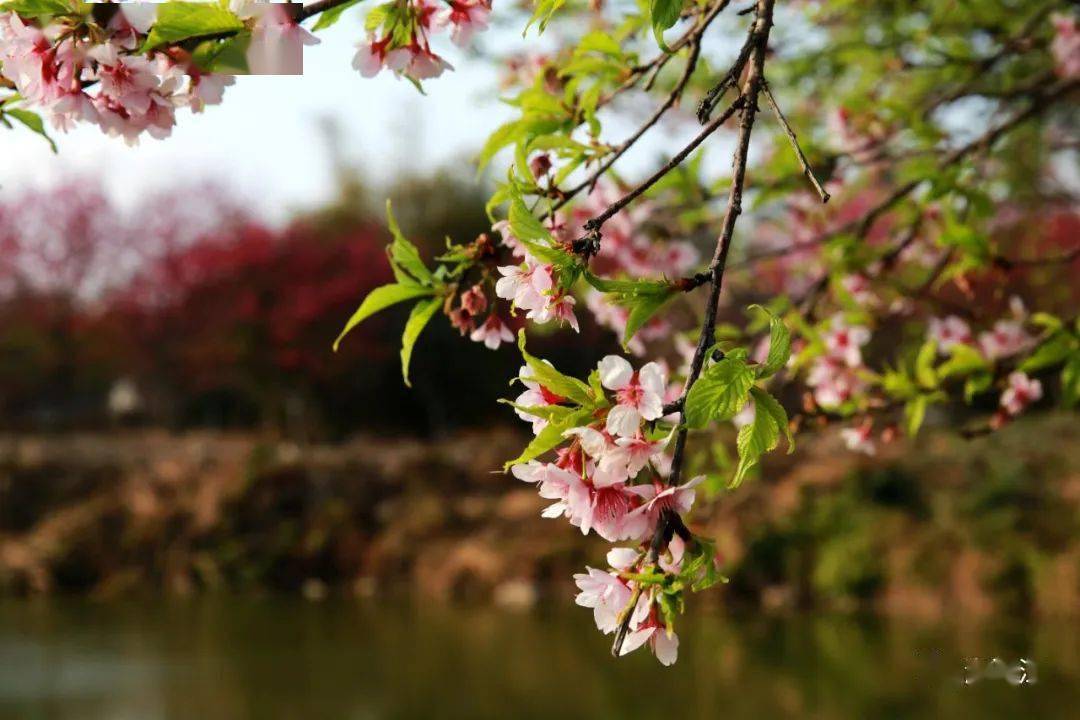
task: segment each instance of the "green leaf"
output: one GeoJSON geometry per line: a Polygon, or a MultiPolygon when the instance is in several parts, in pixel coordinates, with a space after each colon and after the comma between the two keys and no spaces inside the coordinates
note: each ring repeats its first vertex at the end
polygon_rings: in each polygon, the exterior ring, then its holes
{"type": "Polygon", "coordinates": [[[935,371],[933,365],[936,358],[937,346],[934,341],[928,340],[921,346],[916,358],[915,367],[915,373],[916,379],[921,386],[926,389],[933,389],[937,387],[938,381],[937,373],[935,371]]]}
{"type": "Polygon", "coordinates": [[[565,417],[561,422],[548,424],[527,446],[518,457],[505,463],[504,470],[509,469],[511,466],[527,462],[549,451],[564,442],[564,433],[568,430],[585,424],[591,419],[593,410],[586,408],[582,408],[565,417]]]}
{"type": "MultiPolygon", "coordinates": [[[[388,227],[393,237],[393,241],[389,247],[390,260],[395,270],[402,269],[418,283],[429,286],[433,283],[433,276],[421,259],[418,249],[403,235],[393,214],[390,199],[386,203],[386,208],[388,227]]],[[[398,275],[399,282],[403,279],[398,275]]]]}
{"type": "Polygon", "coordinates": [[[1033,372],[1062,363],[1075,352],[1076,341],[1070,334],[1063,332],[1057,332],[1043,343],[1027,358],[1019,365],[1019,369],[1024,372],[1033,372]]]}
{"type": "Polygon", "coordinates": [[[251,41],[251,32],[243,31],[230,38],[223,39],[211,39],[200,42],[192,53],[193,62],[201,70],[208,72],[214,72],[230,74],[249,74],[249,68],[246,55],[251,41]]]}
{"type": "Polygon", "coordinates": [[[755,404],[755,408],[761,408],[768,412],[777,424],[779,428],[784,434],[788,444],[787,454],[793,453],[795,449],[795,441],[791,430],[789,426],[787,413],[783,407],[773,396],[763,389],[754,386],[750,392],[755,404]]]}
{"type": "Polygon", "coordinates": [[[528,209],[519,197],[514,197],[511,202],[508,219],[511,231],[516,238],[525,241],[541,241],[550,244],[553,240],[550,232],[528,209]]]}
{"type": "Polygon", "coordinates": [[[980,371],[967,378],[964,384],[964,397],[966,402],[970,404],[976,396],[988,390],[993,385],[993,377],[992,373],[985,371],[980,371]]]}
{"type": "Polygon", "coordinates": [[[361,0],[348,0],[342,4],[331,8],[321,13],[318,20],[312,28],[313,31],[319,31],[330,27],[337,23],[343,13],[348,9],[357,4],[361,0]]]}
{"type": "Polygon", "coordinates": [[[523,31],[523,38],[534,22],[539,21],[539,32],[543,33],[555,12],[564,4],[565,0],[537,0],[534,12],[523,31]]]}
{"type": "Polygon", "coordinates": [[[12,12],[26,19],[46,18],[61,15],[67,15],[84,14],[77,11],[76,3],[60,0],[11,0],[10,2],[0,3],[0,11],[7,12],[12,12]]]}
{"type": "Polygon", "coordinates": [[[436,297],[422,300],[413,307],[404,329],[402,340],[402,346],[400,354],[404,381],[406,386],[412,387],[409,377],[409,366],[412,352],[420,334],[442,304],[442,298],[436,297]]]}
{"type": "Polygon", "coordinates": [[[1062,369],[1061,376],[1062,404],[1067,408],[1071,408],[1076,405],[1080,398],[1080,353],[1073,353],[1069,358],[1062,369]]]}
{"type": "Polygon", "coordinates": [[[629,309],[629,313],[622,343],[625,348],[636,333],[657,311],[676,295],[678,289],[670,283],[652,280],[612,280],[596,276],[586,268],[583,273],[587,282],[593,287],[607,294],[611,303],[629,309]]]}
{"type": "Polygon", "coordinates": [[[929,396],[925,395],[919,395],[906,403],[905,408],[906,430],[909,437],[915,437],[918,433],[923,423],[925,417],[925,413],[929,402],[929,396]]]}
{"type": "Polygon", "coordinates": [[[683,0],[650,0],[650,23],[659,46],[666,52],[670,51],[663,38],[663,32],[674,26],[679,19],[682,10],[683,0]]]}
{"type": "Polygon", "coordinates": [[[337,350],[343,338],[356,326],[372,315],[395,304],[408,300],[435,294],[433,289],[416,285],[390,284],[376,288],[370,292],[347,322],[343,330],[333,344],[333,350],[337,350]]]}
{"type": "MultiPolygon", "coordinates": [[[[780,429],[776,419],[767,409],[767,400],[761,405],[755,405],[754,420],[740,429],[737,437],[736,446],[739,457],[739,461],[729,487],[734,488],[741,484],[746,475],[753,467],[757,465],[761,456],[777,446],[779,439],[780,429]]],[[[755,395],[755,403],[759,401],[755,395]]]]}
{"type": "Polygon", "coordinates": [[[158,5],[157,18],[139,52],[143,53],[161,46],[180,42],[187,39],[239,32],[245,30],[245,26],[241,20],[227,8],[218,3],[200,2],[168,2],[158,5]]]}
{"type": "Polygon", "coordinates": [[[739,412],[746,403],[749,391],[754,381],[754,373],[743,357],[734,357],[729,355],[706,369],[690,389],[685,405],[685,419],[688,426],[694,428],[704,427],[711,419],[723,421],[729,419],[739,412]]]}
{"type": "Polygon", "coordinates": [[[591,410],[596,408],[603,396],[594,397],[589,385],[576,378],[565,375],[554,368],[554,366],[528,353],[525,348],[525,332],[521,330],[518,337],[518,346],[526,363],[532,372],[532,379],[554,394],[572,401],[591,410]]]}
{"type": "Polygon", "coordinates": [[[4,108],[2,115],[11,117],[17,120],[29,129],[43,137],[49,144],[54,153],[58,152],[57,146],[45,129],[42,118],[37,113],[23,109],[13,108],[4,108]]]}
{"type": "Polygon", "coordinates": [[[950,357],[938,367],[937,374],[942,380],[958,376],[962,376],[988,369],[989,365],[985,358],[975,349],[969,345],[957,344],[950,349],[950,357]]]}
{"type": "Polygon", "coordinates": [[[790,332],[782,320],[767,309],[760,305],[754,305],[750,307],[758,309],[769,315],[770,341],[769,351],[765,363],[756,369],[758,378],[767,378],[772,376],[786,365],[791,353],[791,339],[790,332]]]}

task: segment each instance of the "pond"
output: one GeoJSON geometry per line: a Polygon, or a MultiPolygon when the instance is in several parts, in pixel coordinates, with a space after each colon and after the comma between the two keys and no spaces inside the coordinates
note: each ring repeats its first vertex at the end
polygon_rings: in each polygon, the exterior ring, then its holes
{"type": "Polygon", "coordinates": [[[615,661],[607,653],[608,640],[594,631],[589,613],[562,602],[549,611],[519,611],[433,606],[417,601],[331,599],[316,603],[297,599],[215,597],[196,600],[146,600],[102,603],[79,600],[0,601],[0,719],[117,720],[252,718],[356,719],[401,718],[807,718],[1073,718],[1080,703],[1080,638],[1076,622],[920,625],[871,617],[803,616],[763,617],[698,610],[686,616],[679,663],[663,669],[643,652],[615,661]],[[986,667],[991,657],[1001,657],[1006,666],[986,667]],[[1011,680],[996,674],[1012,668],[1011,680]]]}

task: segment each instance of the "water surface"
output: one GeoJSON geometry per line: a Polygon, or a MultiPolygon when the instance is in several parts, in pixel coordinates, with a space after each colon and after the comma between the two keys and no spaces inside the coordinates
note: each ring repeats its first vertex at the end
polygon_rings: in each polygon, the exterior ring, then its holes
{"type": "Polygon", "coordinates": [[[1075,718],[1080,702],[1080,640],[1075,622],[953,623],[922,625],[871,618],[804,616],[765,618],[699,611],[686,617],[680,659],[674,668],[663,668],[642,653],[615,661],[607,655],[607,641],[593,629],[589,612],[561,604],[556,610],[519,612],[427,606],[418,602],[331,600],[315,603],[283,598],[217,598],[184,601],[150,600],[109,603],[70,600],[0,601],[0,719],[117,720],[252,718],[354,719],[399,718],[754,718],[1075,718]],[[1036,675],[1018,687],[999,677],[963,684],[965,658],[997,656],[1013,664],[1023,657],[1034,663],[1036,675]]]}

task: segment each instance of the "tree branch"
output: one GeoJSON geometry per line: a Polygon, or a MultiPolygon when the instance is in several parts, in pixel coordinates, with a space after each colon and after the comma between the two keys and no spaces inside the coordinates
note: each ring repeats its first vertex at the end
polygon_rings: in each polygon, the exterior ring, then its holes
{"type": "Polygon", "coordinates": [[[824,189],[811,168],[808,161],[799,144],[795,133],[788,122],[771,92],[768,82],[762,79],[762,91],[782,128],[787,136],[804,174],[811,183],[819,195],[823,203],[827,203],[831,195],[824,189]]]}
{"type": "MultiPolygon", "coordinates": [[[[683,402],[700,375],[709,349],[713,343],[713,336],[726,261],[737,219],[740,214],[750,141],[757,110],[757,103],[762,86],[764,61],[772,19],[774,0],[757,0],[752,36],[751,67],[743,92],[731,108],[741,110],[741,119],[736,151],[734,155],[732,181],[725,217],[710,266],[711,288],[708,298],[700,337],[692,360],[682,396],[683,402]]],[[[656,565],[663,550],[682,521],[674,511],[666,509],[661,512],[650,545],[648,560],[652,565],[656,565]]],[[[667,481],[668,485],[678,485],[682,473],[688,431],[684,424],[684,411],[680,408],[680,428],[676,435],[671,472],[667,481]]],[[[632,602],[623,612],[612,648],[613,656],[620,654],[640,591],[638,589],[632,602]]]]}

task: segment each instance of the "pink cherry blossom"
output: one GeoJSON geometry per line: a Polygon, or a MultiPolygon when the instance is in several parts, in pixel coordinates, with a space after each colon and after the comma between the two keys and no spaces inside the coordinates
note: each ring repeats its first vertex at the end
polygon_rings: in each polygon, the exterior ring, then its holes
{"type": "MultiPolygon", "coordinates": [[[[620,655],[626,655],[647,643],[655,656],[663,665],[669,666],[675,663],[677,659],[679,641],[674,631],[667,627],[660,618],[659,605],[650,601],[648,612],[644,619],[635,623],[632,619],[632,624],[635,628],[628,633],[620,651],[620,655]]],[[[635,620],[638,614],[635,608],[635,620]]]]}
{"type": "Polygon", "coordinates": [[[546,420],[540,417],[532,415],[520,409],[559,404],[564,399],[532,380],[533,372],[531,367],[525,365],[520,369],[519,378],[527,389],[515,399],[515,412],[523,420],[532,424],[534,434],[539,434],[548,424],[546,420]]]}
{"type": "Polygon", "coordinates": [[[873,425],[869,422],[865,422],[856,427],[843,428],[840,432],[841,436],[849,450],[863,453],[872,456],[876,454],[876,447],[872,438],[873,425]]]}
{"type": "Polygon", "coordinates": [[[832,319],[830,329],[823,335],[828,354],[832,357],[842,359],[850,368],[859,367],[862,363],[861,346],[865,345],[870,339],[870,331],[863,326],[848,326],[842,314],[837,314],[832,319]]]}
{"type": "Polygon", "coordinates": [[[616,405],[608,412],[606,428],[609,433],[620,437],[631,438],[637,435],[642,420],[657,420],[663,413],[663,396],[667,389],[665,373],[659,364],[651,362],[642,367],[639,372],[635,372],[629,362],[615,354],[603,358],[599,364],[600,381],[604,388],[615,391],[616,405]]]}
{"type": "Polygon", "coordinates": [[[319,40],[296,22],[280,3],[247,3],[249,11],[240,17],[250,15],[256,19],[246,56],[250,73],[264,75],[303,75],[303,47],[318,44],[319,40]]]}
{"type": "Polygon", "coordinates": [[[814,390],[814,401],[823,408],[834,408],[845,404],[866,389],[866,384],[853,369],[841,360],[828,356],[816,358],[807,376],[806,384],[814,390]]]}
{"type": "Polygon", "coordinates": [[[1055,69],[1059,76],[1068,79],[1080,77],[1080,32],[1075,16],[1063,14],[1053,14],[1051,18],[1055,31],[1055,36],[1051,44],[1051,51],[1055,61],[1055,69]]]}
{"type": "Polygon", "coordinates": [[[704,475],[699,475],[680,486],[672,486],[655,482],[648,484],[631,486],[629,490],[643,500],[644,504],[634,512],[647,519],[647,526],[649,533],[654,529],[661,513],[665,510],[671,510],[681,515],[686,514],[691,508],[695,499],[696,492],[694,488],[706,479],[704,475]]]}
{"type": "Polygon", "coordinates": [[[978,340],[979,345],[984,355],[991,360],[1003,359],[1014,355],[1029,347],[1033,340],[1027,333],[1019,321],[1001,320],[996,322],[991,331],[980,333],[978,340]]]}
{"type": "Polygon", "coordinates": [[[485,30],[488,25],[488,17],[491,11],[490,3],[483,0],[448,0],[448,7],[438,14],[436,21],[439,25],[450,28],[451,39],[456,45],[464,47],[469,45],[475,32],[485,30]]]}
{"type": "Polygon", "coordinates": [[[493,312],[482,325],[471,333],[470,339],[476,342],[481,342],[489,349],[496,350],[502,342],[513,342],[514,336],[510,328],[493,312]]]}
{"type": "Polygon", "coordinates": [[[519,266],[501,266],[497,268],[502,277],[496,282],[495,291],[498,297],[512,302],[514,307],[537,312],[543,311],[547,304],[544,294],[551,290],[553,282],[549,269],[527,259],[519,266]]]}
{"type": "Polygon", "coordinates": [[[931,318],[928,325],[928,338],[936,343],[940,352],[948,353],[957,345],[962,344],[969,345],[973,343],[973,337],[969,325],[963,319],[951,314],[943,319],[931,318]]]}
{"type": "Polygon", "coordinates": [[[1026,407],[1042,398],[1043,392],[1040,380],[1030,378],[1024,372],[1014,371],[1008,377],[1008,386],[1002,394],[1000,400],[1001,407],[1010,415],[1015,416],[1020,414],[1026,407]]]}
{"type": "Polygon", "coordinates": [[[356,53],[352,61],[353,68],[368,78],[376,76],[383,67],[386,61],[387,47],[390,41],[389,37],[376,41],[373,36],[369,36],[368,40],[358,44],[356,53]]]}
{"type": "Polygon", "coordinates": [[[619,623],[619,615],[630,601],[633,593],[627,582],[619,578],[616,574],[587,567],[587,573],[574,574],[575,583],[581,592],[576,596],[575,601],[579,606],[593,609],[595,621],[598,629],[605,634],[609,634],[617,630],[619,623]]]}
{"type": "Polygon", "coordinates": [[[873,290],[873,286],[868,276],[860,273],[846,275],[841,280],[841,285],[846,292],[850,294],[857,304],[866,307],[871,307],[875,306],[879,303],[879,299],[873,290]]]}

